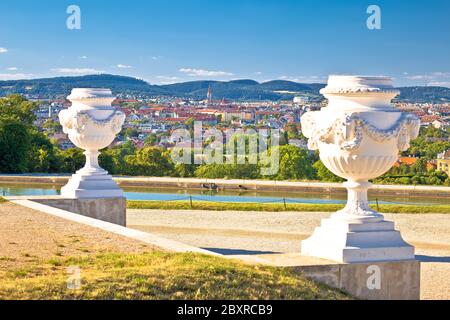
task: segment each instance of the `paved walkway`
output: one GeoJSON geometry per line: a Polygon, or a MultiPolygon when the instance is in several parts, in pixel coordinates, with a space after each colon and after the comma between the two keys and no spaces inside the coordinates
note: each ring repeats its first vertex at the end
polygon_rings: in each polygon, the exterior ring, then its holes
{"type": "MultiPolygon", "coordinates": [[[[137,229],[210,250],[227,255],[253,255],[257,257],[261,255],[277,253],[297,253],[300,249],[300,241],[312,233],[313,229],[320,224],[320,219],[328,217],[331,213],[310,213],[288,212],[273,213],[267,212],[236,212],[194,211],[182,210],[178,211],[158,210],[127,210],[128,226],[137,229]]],[[[387,214],[386,219],[395,221],[397,229],[401,230],[402,234],[406,240],[416,246],[416,254],[418,259],[422,261],[421,276],[422,283],[421,294],[422,299],[450,299],[450,215],[442,214],[387,214]]]]}

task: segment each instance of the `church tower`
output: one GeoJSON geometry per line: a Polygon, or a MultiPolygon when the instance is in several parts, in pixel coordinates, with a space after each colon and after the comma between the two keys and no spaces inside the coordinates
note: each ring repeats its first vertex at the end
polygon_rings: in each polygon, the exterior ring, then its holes
{"type": "Polygon", "coordinates": [[[208,105],[211,105],[212,103],[212,92],[211,85],[209,85],[207,95],[207,101],[208,105]]]}

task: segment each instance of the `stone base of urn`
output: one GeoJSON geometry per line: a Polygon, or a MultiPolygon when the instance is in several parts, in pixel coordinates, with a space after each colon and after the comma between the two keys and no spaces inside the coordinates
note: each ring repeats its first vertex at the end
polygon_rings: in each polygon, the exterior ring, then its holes
{"type": "Polygon", "coordinates": [[[61,196],[68,198],[75,198],[79,199],[86,198],[100,198],[123,197],[123,190],[112,180],[112,176],[108,174],[85,174],[77,172],[76,174],[73,174],[67,184],[61,188],[61,196]]]}
{"type": "Polygon", "coordinates": [[[331,217],[332,218],[322,220],[321,226],[316,228],[312,236],[301,242],[301,254],[346,263],[352,263],[376,261],[386,261],[415,260],[414,247],[405,242],[402,238],[399,231],[394,229],[394,223],[389,221],[369,222],[357,222],[347,221],[331,217]]]}
{"type": "Polygon", "coordinates": [[[44,197],[44,196],[30,198],[30,200],[36,202],[56,208],[79,214],[85,216],[116,224],[123,226],[126,226],[126,198],[122,197],[98,198],[69,199],[60,196],[56,197],[54,196],[44,197]]]}
{"type": "MultiPolygon", "coordinates": [[[[352,264],[323,265],[299,267],[303,276],[339,289],[352,295],[360,299],[375,300],[420,300],[420,262],[415,260],[407,260],[405,261],[377,262],[356,263],[352,264]]],[[[293,267],[294,271],[297,268],[293,267]]]]}
{"type": "Polygon", "coordinates": [[[395,230],[394,223],[389,221],[385,221],[383,215],[371,209],[367,197],[367,190],[372,184],[368,182],[362,182],[348,181],[343,184],[348,190],[348,201],[345,207],[321,222],[321,226],[316,228],[312,236],[301,243],[301,251],[303,255],[308,255],[345,263],[352,263],[378,261],[391,261],[414,260],[414,248],[403,240],[399,231],[395,230]]]}

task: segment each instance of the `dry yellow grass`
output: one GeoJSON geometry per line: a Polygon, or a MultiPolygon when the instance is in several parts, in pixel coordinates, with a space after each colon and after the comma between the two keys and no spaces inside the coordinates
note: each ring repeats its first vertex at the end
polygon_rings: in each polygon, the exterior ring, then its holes
{"type": "Polygon", "coordinates": [[[186,253],[181,254],[153,251],[148,253],[134,254],[112,253],[91,256],[62,258],[56,257],[46,261],[40,261],[24,267],[3,272],[0,283],[0,299],[349,299],[348,295],[336,290],[314,282],[283,268],[252,266],[220,258],[196,254],[186,253]],[[69,275],[66,268],[75,266],[80,269],[81,289],[74,290],[67,287],[69,275]]]}

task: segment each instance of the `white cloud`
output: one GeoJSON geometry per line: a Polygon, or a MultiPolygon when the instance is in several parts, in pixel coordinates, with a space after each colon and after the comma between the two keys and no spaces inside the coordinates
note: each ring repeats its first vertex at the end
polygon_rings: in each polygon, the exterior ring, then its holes
{"type": "Polygon", "coordinates": [[[51,71],[68,74],[95,74],[104,73],[104,71],[91,68],[52,68],[51,71]]]}
{"type": "Polygon", "coordinates": [[[84,60],[88,58],[86,55],[82,55],[84,56],[80,56],[79,59],[83,59],[84,60]]]}
{"type": "Polygon", "coordinates": [[[29,79],[33,77],[33,75],[32,74],[18,73],[9,73],[1,74],[0,72],[0,80],[12,80],[29,79]]]}
{"type": "Polygon", "coordinates": [[[157,78],[162,79],[171,80],[175,80],[179,79],[178,77],[174,76],[163,76],[159,75],[161,76],[157,76],[157,78]]]}
{"type": "Polygon", "coordinates": [[[409,80],[422,80],[426,78],[428,76],[422,75],[415,75],[411,76],[406,76],[405,78],[409,80]]]}
{"type": "Polygon", "coordinates": [[[117,68],[126,69],[132,68],[132,66],[128,65],[121,64],[117,64],[116,66],[117,68]]]}
{"type": "Polygon", "coordinates": [[[19,69],[16,67],[8,67],[7,70],[10,71],[16,71],[19,69]]]}
{"type": "Polygon", "coordinates": [[[8,52],[8,49],[1,47],[0,48],[0,53],[4,53],[8,52]]]}
{"type": "Polygon", "coordinates": [[[450,88],[450,81],[431,81],[433,82],[429,82],[428,85],[431,86],[448,87],[450,88]]]}
{"type": "Polygon", "coordinates": [[[256,75],[262,75],[262,72],[258,71],[259,72],[255,72],[256,75]]]}
{"type": "Polygon", "coordinates": [[[327,79],[326,77],[314,76],[288,76],[284,75],[279,77],[280,80],[284,80],[301,83],[324,83],[328,80],[327,79]]]}
{"type": "Polygon", "coordinates": [[[180,78],[175,76],[163,76],[162,75],[155,77],[158,79],[158,83],[163,84],[170,84],[175,83],[180,81],[180,78]]]}
{"type": "Polygon", "coordinates": [[[231,76],[234,74],[233,73],[222,71],[213,71],[201,69],[187,68],[182,68],[177,71],[184,73],[185,73],[190,76],[209,77],[214,77],[231,76]]]}
{"type": "Polygon", "coordinates": [[[438,77],[450,77],[450,72],[435,72],[431,73],[431,76],[438,77]]]}
{"type": "Polygon", "coordinates": [[[431,73],[415,75],[407,75],[403,78],[407,80],[420,81],[419,85],[440,86],[446,87],[450,87],[450,72],[431,72],[431,73]]]}

